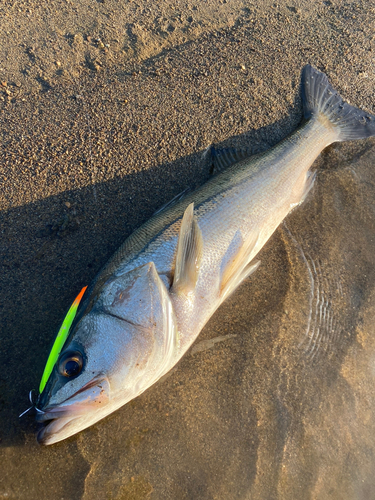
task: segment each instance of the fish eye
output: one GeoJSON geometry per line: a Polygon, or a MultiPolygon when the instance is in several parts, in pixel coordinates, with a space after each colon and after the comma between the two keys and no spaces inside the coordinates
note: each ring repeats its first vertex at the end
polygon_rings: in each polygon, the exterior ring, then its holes
{"type": "Polygon", "coordinates": [[[58,369],[60,374],[68,378],[76,376],[81,372],[83,365],[83,358],[80,352],[67,352],[60,358],[59,365],[58,369]]]}

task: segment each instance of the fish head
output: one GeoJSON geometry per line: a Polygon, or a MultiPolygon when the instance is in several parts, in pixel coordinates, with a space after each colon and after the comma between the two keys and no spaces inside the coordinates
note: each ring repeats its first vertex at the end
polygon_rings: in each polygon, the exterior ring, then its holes
{"type": "Polygon", "coordinates": [[[120,276],[113,277],[103,285],[89,311],[83,315],[73,329],[61,352],[47,383],[38,401],[37,421],[43,424],[37,439],[41,444],[51,444],[73,435],[103,418],[143,392],[155,382],[171,368],[176,346],[177,334],[176,321],[168,291],[151,262],[120,276]]]}

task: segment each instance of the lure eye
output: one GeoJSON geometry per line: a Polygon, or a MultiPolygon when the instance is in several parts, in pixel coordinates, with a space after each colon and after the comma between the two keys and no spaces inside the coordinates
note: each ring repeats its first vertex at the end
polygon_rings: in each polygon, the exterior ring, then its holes
{"type": "Polygon", "coordinates": [[[64,354],[61,358],[59,362],[59,373],[64,376],[68,378],[74,377],[78,375],[81,371],[83,366],[83,360],[82,355],[78,352],[69,352],[64,354]]]}

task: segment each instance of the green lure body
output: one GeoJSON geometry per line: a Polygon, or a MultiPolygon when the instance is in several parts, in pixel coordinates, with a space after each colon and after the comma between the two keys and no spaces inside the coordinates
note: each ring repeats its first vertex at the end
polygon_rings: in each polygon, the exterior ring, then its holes
{"type": "Polygon", "coordinates": [[[87,288],[86,285],[81,291],[73,303],[68,312],[61,326],[54,343],[49,355],[40,383],[39,388],[39,394],[42,393],[50,376],[61,351],[66,340],[69,334],[70,328],[75,317],[80,302],[87,288]]]}

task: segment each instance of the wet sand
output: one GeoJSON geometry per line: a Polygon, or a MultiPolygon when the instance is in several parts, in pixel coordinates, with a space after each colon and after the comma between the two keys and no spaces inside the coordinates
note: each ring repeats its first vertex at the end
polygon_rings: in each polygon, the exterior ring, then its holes
{"type": "Polygon", "coordinates": [[[173,196],[208,179],[212,165],[206,147],[249,147],[254,153],[266,150],[297,128],[302,116],[299,82],[301,69],[307,62],[326,72],[332,83],[349,102],[375,114],[374,34],[375,11],[369,2],[224,2],[128,2],[120,7],[115,1],[73,3],[54,1],[46,8],[29,1],[5,2],[0,7],[0,231],[0,313],[1,317],[0,432],[0,497],[11,499],[274,499],[375,499],[375,343],[374,330],[375,139],[330,146],[316,162],[317,180],[306,202],[291,214],[260,253],[261,266],[215,314],[194,345],[172,372],[135,400],[88,430],[50,447],[37,446],[33,418],[17,418],[27,406],[27,391],[37,387],[54,337],[66,310],[82,287],[88,283],[128,235],[173,196]]]}

